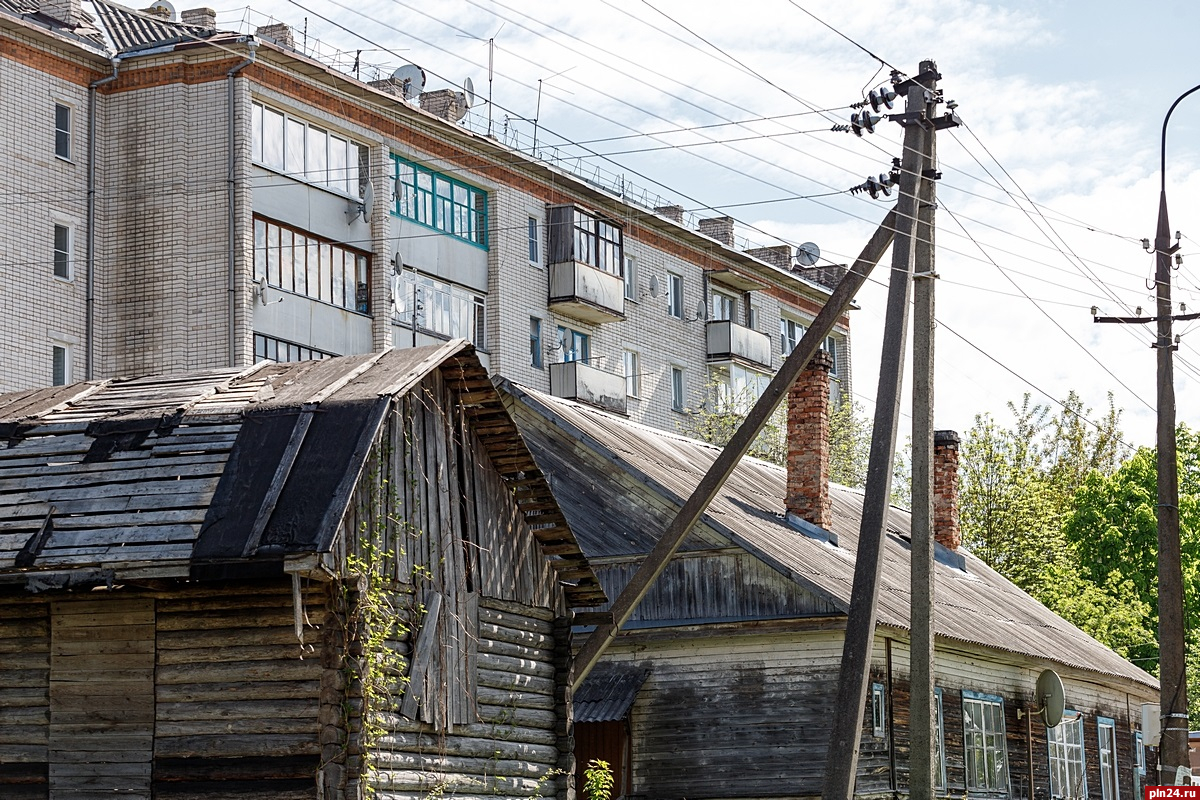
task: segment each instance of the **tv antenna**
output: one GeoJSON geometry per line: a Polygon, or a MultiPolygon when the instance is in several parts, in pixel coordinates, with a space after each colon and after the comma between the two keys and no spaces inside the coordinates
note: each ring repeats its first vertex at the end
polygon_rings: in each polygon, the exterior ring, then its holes
{"type": "Polygon", "coordinates": [[[506,23],[502,23],[501,25],[492,36],[485,40],[479,37],[465,34],[457,34],[463,38],[470,38],[479,41],[486,41],[488,45],[488,96],[487,100],[488,108],[488,121],[487,134],[490,138],[493,134],[493,107],[492,103],[494,74],[494,58],[495,40],[504,27],[506,23]]]}
{"type": "Polygon", "coordinates": [[[794,256],[794,260],[797,266],[802,267],[810,267],[816,264],[821,254],[820,248],[814,242],[805,242],[797,247],[794,256]]]}
{"type": "Polygon", "coordinates": [[[538,125],[540,118],[540,106],[542,94],[543,82],[548,81],[573,69],[574,65],[542,79],[538,79],[538,88],[537,101],[535,109],[532,152],[536,158],[538,134],[538,125]]]}
{"type": "Polygon", "coordinates": [[[418,98],[424,89],[426,82],[426,76],[424,70],[415,64],[406,64],[396,69],[392,74],[392,79],[400,84],[403,98],[410,101],[418,98]]]}

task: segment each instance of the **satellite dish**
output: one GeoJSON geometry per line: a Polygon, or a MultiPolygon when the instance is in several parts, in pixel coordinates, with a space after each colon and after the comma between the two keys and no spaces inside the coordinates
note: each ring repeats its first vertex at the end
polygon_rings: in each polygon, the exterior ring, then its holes
{"type": "Polygon", "coordinates": [[[151,6],[146,11],[153,13],[161,13],[165,12],[166,18],[174,22],[177,19],[176,10],[173,4],[167,0],[154,0],[151,6]]]}
{"type": "Polygon", "coordinates": [[[463,90],[465,97],[465,104],[468,109],[474,105],[476,97],[475,95],[473,82],[471,78],[467,77],[464,81],[463,86],[463,90]]]}
{"type": "Polygon", "coordinates": [[[392,79],[401,84],[403,97],[407,100],[417,99],[423,91],[426,83],[426,77],[423,69],[414,64],[407,64],[396,69],[392,74],[392,79]]]}
{"type": "Polygon", "coordinates": [[[649,280],[649,293],[652,298],[656,298],[660,296],[661,292],[661,286],[657,276],[652,275],[649,280]]]}
{"type": "Polygon", "coordinates": [[[450,119],[455,122],[459,121],[465,117],[469,108],[466,97],[465,92],[454,92],[455,102],[450,111],[450,119]]]}
{"type": "Polygon", "coordinates": [[[404,261],[401,252],[398,250],[393,253],[392,260],[394,274],[400,275],[404,267],[404,261]]]}
{"type": "Polygon", "coordinates": [[[363,197],[363,215],[364,221],[370,221],[373,213],[375,196],[374,195],[373,182],[367,181],[364,188],[363,197]]]}
{"type": "Polygon", "coordinates": [[[1046,669],[1039,676],[1036,683],[1036,698],[1040,706],[1039,712],[1045,725],[1051,728],[1055,727],[1061,722],[1065,708],[1065,692],[1063,684],[1058,674],[1053,669],[1046,669]]]}
{"type": "Polygon", "coordinates": [[[811,267],[816,263],[820,256],[820,248],[814,243],[810,242],[806,242],[797,247],[795,254],[795,260],[798,266],[805,267],[811,267]]]}
{"type": "Polygon", "coordinates": [[[702,321],[707,320],[708,314],[708,307],[703,298],[698,303],[696,309],[696,318],[702,321]]]}

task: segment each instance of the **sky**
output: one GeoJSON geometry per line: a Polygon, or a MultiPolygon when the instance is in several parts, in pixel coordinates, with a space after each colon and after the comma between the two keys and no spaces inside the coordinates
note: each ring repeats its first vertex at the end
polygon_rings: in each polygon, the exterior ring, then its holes
{"type": "MultiPolygon", "coordinates": [[[[474,84],[476,100],[464,123],[493,134],[512,145],[532,150],[536,130],[538,154],[653,205],[679,204],[698,217],[728,215],[737,219],[736,235],[755,245],[817,243],[827,263],[851,263],[894,201],[847,192],[901,156],[902,127],[885,119],[870,136],[833,131],[870,88],[886,84],[893,68],[912,76],[923,58],[936,60],[946,100],[955,100],[964,126],[938,135],[937,302],[935,426],[967,433],[979,413],[1010,421],[1007,403],[1031,402],[1052,405],[1074,390],[1098,416],[1112,392],[1130,446],[1154,444],[1156,360],[1149,326],[1095,325],[1092,305],[1103,315],[1153,314],[1153,260],[1139,241],[1154,236],[1158,208],[1160,132],[1163,118],[1175,98],[1200,82],[1193,41],[1200,22],[1200,3],[1019,0],[1002,4],[956,0],[745,0],[735,3],[700,0],[503,0],[270,0],[245,8],[217,9],[220,28],[252,27],[271,18],[293,24],[300,44],[347,70],[358,56],[360,77],[373,80],[408,62],[427,73],[427,90],[474,84]]],[[[1200,91],[1182,102],[1169,123],[1166,178],[1172,229],[1182,231],[1183,265],[1174,272],[1173,300],[1200,312],[1200,98],[1200,91]]],[[[851,319],[855,400],[874,413],[890,252],[859,295],[851,319]]],[[[1181,337],[1175,365],[1178,420],[1200,427],[1200,320],[1176,324],[1181,337]]],[[[912,384],[905,379],[905,415],[912,384]]]]}

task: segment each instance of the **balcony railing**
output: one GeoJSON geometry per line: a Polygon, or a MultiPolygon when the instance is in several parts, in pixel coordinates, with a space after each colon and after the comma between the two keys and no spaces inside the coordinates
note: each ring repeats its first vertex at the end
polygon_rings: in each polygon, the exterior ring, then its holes
{"type": "Polygon", "coordinates": [[[570,361],[549,365],[550,387],[552,396],[575,400],[606,410],[621,414],[627,413],[626,379],[621,375],[609,373],[580,361],[570,361]]]}
{"type": "Polygon", "coordinates": [[[751,365],[770,368],[772,359],[772,339],[768,335],[726,320],[710,321],[706,325],[708,362],[737,361],[751,365]]]}
{"type": "Polygon", "coordinates": [[[621,277],[577,261],[550,264],[549,303],[554,310],[588,322],[600,324],[624,319],[624,283],[621,277]]]}

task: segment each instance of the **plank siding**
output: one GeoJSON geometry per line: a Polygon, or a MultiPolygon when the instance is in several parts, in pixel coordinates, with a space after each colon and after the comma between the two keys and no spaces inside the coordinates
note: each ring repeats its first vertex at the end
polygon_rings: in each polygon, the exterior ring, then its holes
{"type": "Polygon", "coordinates": [[[31,602],[22,594],[0,596],[0,797],[16,800],[46,800],[48,796],[49,730],[50,716],[49,679],[51,651],[49,603],[31,602]]]}

